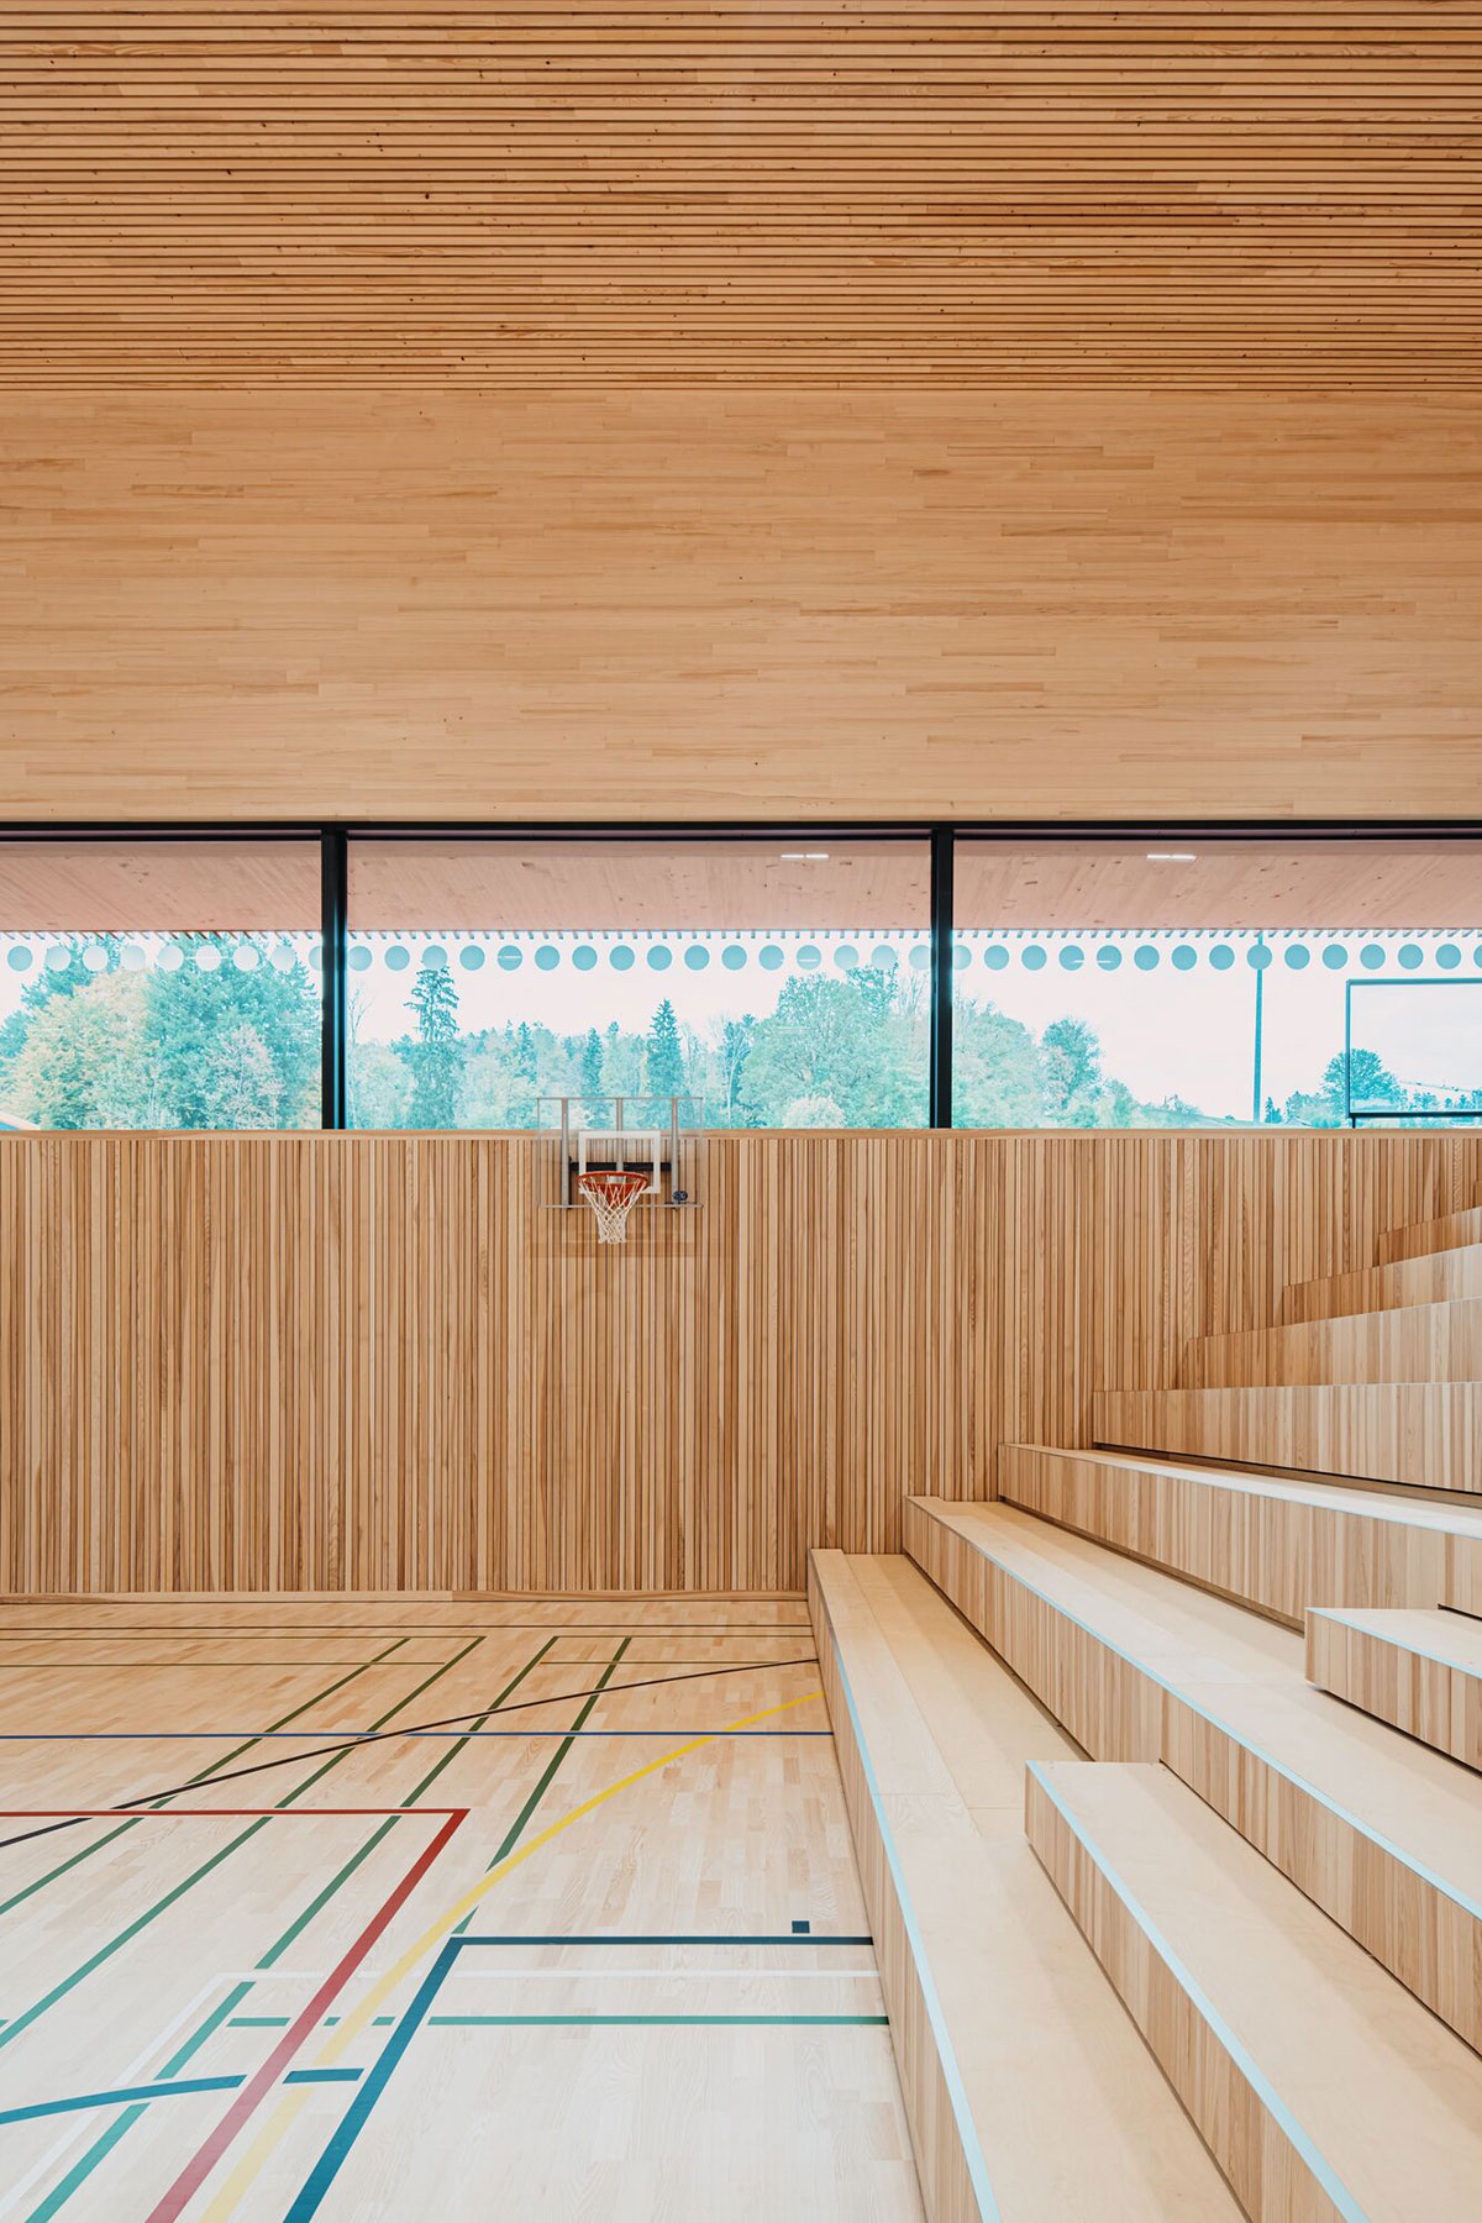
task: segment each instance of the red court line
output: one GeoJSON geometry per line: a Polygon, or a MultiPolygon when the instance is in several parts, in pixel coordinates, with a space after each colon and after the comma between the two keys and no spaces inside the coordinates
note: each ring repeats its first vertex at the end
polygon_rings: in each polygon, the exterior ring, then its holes
{"type": "Polygon", "coordinates": [[[338,1811],[446,1815],[447,1819],[266,2059],[235,2098],[230,2108],[146,2219],[146,2223],[174,2223],[274,2086],[296,2053],[318,2029],[323,2014],[468,1815],[469,1809],[394,1809],[344,1809],[338,1811]]]}
{"type": "Polygon", "coordinates": [[[465,1819],[468,1809],[447,1809],[439,1807],[355,1806],[280,1808],[243,1808],[227,1807],[158,1809],[158,1808],[115,1807],[95,1809],[0,1809],[0,1820],[15,1818],[90,1818],[166,1820],[180,1818],[249,1818],[300,1819],[330,1816],[368,1818],[399,1816],[428,1818],[455,1814],[465,1819]]]}

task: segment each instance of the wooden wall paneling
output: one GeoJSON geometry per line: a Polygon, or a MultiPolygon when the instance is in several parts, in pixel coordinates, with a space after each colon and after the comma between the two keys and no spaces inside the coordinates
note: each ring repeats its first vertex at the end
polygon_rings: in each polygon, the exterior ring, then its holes
{"type": "MultiPolygon", "coordinates": [[[[1475,812],[1482,753],[1475,615],[1482,583],[1482,423],[1470,397],[1003,391],[547,393],[406,396],[365,387],[332,393],[29,392],[12,398],[0,429],[6,595],[0,615],[0,814],[13,819],[311,819],[861,819],[1463,817],[1475,812]]],[[[1329,884],[1331,860],[1318,856],[1304,885],[1329,884]]]]}
{"type": "Polygon", "coordinates": [[[1482,1139],[1464,1134],[803,1134],[711,1137],[701,1210],[642,1224],[624,1253],[600,1254],[587,1221],[540,1210],[539,1145],[522,1135],[16,1136],[0,1137],[0,1586],[16,1589],[228,1588],[800,1589],[809,1544],[866,1552],[898,1549],[903,1495],[989,1496],[1000,1442],[1088,1446],[1097,1394],[1132,1382],[1171,1392],[1189,1339],[1269,1324],[1286,1282],[1345,1271],[1373,1257],[1379,1230],[1468,1200],[1482,1171],[1482,1139]]]}

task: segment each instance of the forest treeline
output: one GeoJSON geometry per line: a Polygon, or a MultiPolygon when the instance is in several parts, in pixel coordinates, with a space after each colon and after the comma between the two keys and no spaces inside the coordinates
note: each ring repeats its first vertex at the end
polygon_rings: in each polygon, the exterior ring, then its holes
{"type": "MultiPolygon", "coordinates": [[[[702,1030],[683,1022],[665,998],[642,1033],[610,1021],[570,1033],[532,1022],[465,1028],[452,970],[419,968],[408,989],[405,1032],[389,1043],[359,1039],[363,1011],[351,984],[350,1118],[357,1127],[511,1128],[533,1124],[538,1094],[703,1097],[709,1124],[734,1127],[902,1127],[926,1120],[927,987],[920,973],[863,966],[841,977],[817,973],[788,978],[770,1015],[718,1017],[702,1030]]],[[[0,1026],[0,1116],[51,1128],[266,1128],[317,1125],[320,1094],[320,1007],[317,975],[282,946],[225,937],[182,937],[148,965],[131,969],[124,940],[99,936],[69,947],[23,988],[20,1005],[0,1026]]],[[[993,1006],[959,994],[955,1015],[954,1108],[958,1125],[994,1127],[1183,1127],[1231,1124],[1178,1097],[1148,1103],[1106,1069],[1096,1030],[1076,1016],[1053,1020],[1039,1033],[993,1006]]],[[[1267,1121],[1331,1127],[1344,1119],[1342,1058],[1332,1059],[1318,1088],[1266,1106],[1267,1121]]],[[[1374,1058],[1354,1074],[1367,1099],[1415,1109],[1437,1109],[1436,1098],[1411,1101],[1374,1058]]]]}

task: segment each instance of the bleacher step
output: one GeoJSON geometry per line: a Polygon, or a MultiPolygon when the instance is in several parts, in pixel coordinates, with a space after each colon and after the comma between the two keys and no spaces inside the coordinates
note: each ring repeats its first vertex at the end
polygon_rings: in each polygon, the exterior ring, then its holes
{"type": "Polygon", "coordinates": [[[998,1488],[1002,1500],[1228,1596],[1301,1630],[1309,1605],[1429,1608],[1444,1604],[1482,1613],[1482,1507],[1318,1481],[1307,1482],[1143,1459],[1124,1454],[1006,1444],[998,1456],[998,1488]]]}
{"type": "Polygon", "coordinates": [[[1475,1770],[1482,1769],[1482,1621],[1457,1612],[1333,1610],[1312,1610],[1307,1617],[1307,1675],[1312,1683],[1475,1770]]]}
{"type": "Polygon", "coordinates": [[[1482,2063],[1164,1767],[1038,1763],[1029,1768],[1025,1807],[1030,1842],[1250,2216],[1264,2223],[1322,2216],[1395,2223],[1472,2223],[1482,2182],[1482,2063]]]}
{"type": "Polygon", "coordinates": [[[1286,1325],[1389,1308],[1482,1297],[1482,1243],[1474,1243],[1377,1266],[1288,1285],[1281,1300],[1280,1319],[1286,1325]]]}
{"type": "Polygon", "coordinates": [[[1422,1222],[1409,1224],[1381,1233],[1377,1246],[1377,1264],[1382,1265],[1482,1242],[1482,1205],[1422,1222]]]}
{"type": "Polygon", "coordinates": [[[1093,1759],[1164,1761],[1462,2037],[1482,2047],[1482,1804],[1468,1770],[1315,1690],[1305,1679],[1302,1639],[1233,1604],[1003,1504],[968,1504],[911,1497],[905,1505],[905,1541],[912,1557],[1093,1759]]]}
{"type": "Polygon", "coordinates": [[[1471,1297],[1346,1315],[1334,1319],[1192,1339],[1186,1347],[1179,1385],[1189,1389],[1296,1386],[1342,1383],[1438,1383],[1482,1380],[1482,1299],[1471,1297]]]}
{"type": "Polygon", "coordinates": [[[1466,1493],[1482,1493],[1482,1383],[1386,1383],[1201,1390],[1117,1390],[1098,1393],[1092,1399],[1092,1426],[1098,1447],[1153,1451],[1178,1458],[1217,1460],[1466,1493]]]}
{"type": "Polygon", "coordinates": [[[1237,2223],[1239,2206],[1127,2019],[1023,1837],[1025,1762],[1073,1757],[1076,1749],[908,1561],[819,1551],[810,1560],[810,1601],[848,1807],[928,2213],[939,2223],[994,2215],[1012,2223],[1135,2223],[1176,2216],[1191,2223],[1237,2223]]]}

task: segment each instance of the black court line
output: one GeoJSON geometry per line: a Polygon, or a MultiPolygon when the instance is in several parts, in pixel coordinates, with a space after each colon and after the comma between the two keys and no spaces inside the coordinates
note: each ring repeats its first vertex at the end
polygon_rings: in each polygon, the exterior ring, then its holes
{"type": "Polygon", "coordinates": [[[141,1806],[337,1753],[364,1749],[375,1743],[436,1730],[454,1728],[500,1714],[612,1696],[617,1693],[727,1675],[755,1672],[765,1668],[817,1667],[817,1655],[790,1661],[762,1663],[733,1663],[695,1670],[676,1676],[661,1676],[520,1701],[506,1707],[485,1707],[396,1730],[377,1731],[340,1740],[305,1752],[285,1755],[243,1768],[201,1775],[182,1785],[146,1791],[97,1813],[50,1822],[38,1828],[0,1838],[0,1850],[77,1827],[111,1814],[127,1815],[141,1806]]]}

